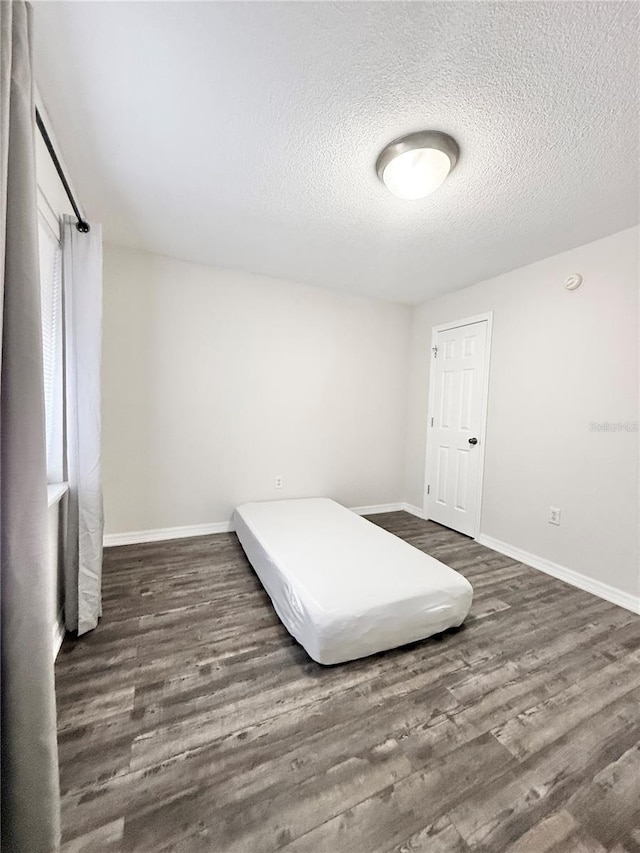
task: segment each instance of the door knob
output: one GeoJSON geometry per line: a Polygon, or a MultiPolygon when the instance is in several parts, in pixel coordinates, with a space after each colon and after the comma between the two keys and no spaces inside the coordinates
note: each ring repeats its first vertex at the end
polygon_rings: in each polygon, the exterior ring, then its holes
{"type": "Polygon", "coordinates": [[[468,440],[469,444],[474,445],[474,446],[478,443],[478,439],[474,437],[473,437],[468,440]]]}

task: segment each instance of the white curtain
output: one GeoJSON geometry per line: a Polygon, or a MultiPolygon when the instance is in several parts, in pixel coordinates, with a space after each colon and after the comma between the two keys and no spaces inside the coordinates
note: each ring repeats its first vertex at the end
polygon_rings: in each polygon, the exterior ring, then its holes
{"type": "Polygon", "coordinates": [[[47,544],[47,490],[40,291],[37,224],[33,89],[31,50],[31,17],[28,5],[18,0],[12,3],[0,2],[0,503],[1,676],[0,683],[1,731],[1,849],[7,853],[49,853],[58,849],[60,821],[52,635],[53,582],[47,544]]]}
{"type": "Polygon", "coordinates": [[[101,406],[100,383],[102,325],[102,240],[101,227],[92,223],[90,233],[78,232],[73,218],[66,216],[63,223],[62,268],[64,315],[65,384],[65,477],[69,486],[69,494],[65,554],[65,621],[67,629],[82,634],[96,627],[101,611],[102,538],[104,525],[101,483],[101,406]]]}

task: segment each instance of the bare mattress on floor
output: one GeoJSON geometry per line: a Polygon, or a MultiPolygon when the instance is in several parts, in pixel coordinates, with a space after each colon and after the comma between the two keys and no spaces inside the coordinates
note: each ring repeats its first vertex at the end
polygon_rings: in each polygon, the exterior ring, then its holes
{"type": "Polygon", "coordinates": [[[268,594],[282,623],[313,659],[322,664],[334,664],[362,657],[419,640],[461,624],[469,612],[473,593],[470,583],[459,573],[395,536],[326,497],[304,499],[246,503],[235,509],[234,517],[236,533],[250,562],[268,594]]]}

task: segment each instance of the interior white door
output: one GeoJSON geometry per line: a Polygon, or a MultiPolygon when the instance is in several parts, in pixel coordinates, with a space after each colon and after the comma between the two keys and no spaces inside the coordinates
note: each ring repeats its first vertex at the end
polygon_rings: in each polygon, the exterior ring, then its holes
{"type": "Polygon", "coordinates": [[[428,444],[427,493],[427,511],[430,519],[467,535],[476,536],[477,530],[484,435],[484,413],[486,386],[485,380],[488,321],[483,320],[437,332],[433,355],[435,368],[432,372],[434,387],[428,444]]]}

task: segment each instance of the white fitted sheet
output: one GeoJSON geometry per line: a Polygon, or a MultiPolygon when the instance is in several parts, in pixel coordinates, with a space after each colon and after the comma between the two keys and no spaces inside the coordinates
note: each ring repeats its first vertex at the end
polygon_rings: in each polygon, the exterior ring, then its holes
{"type": "Polygon", "coordinates": [[[245,503],[234,511],[235,530],[249,560],[270,597],[277,613],[286,628],[314,660],[322,664],[333,664],[355,659],[422,639],[462,623],[469,612],[473,593],[471,585],[461,574],[328,498],[306,499],[245,503]]]}

